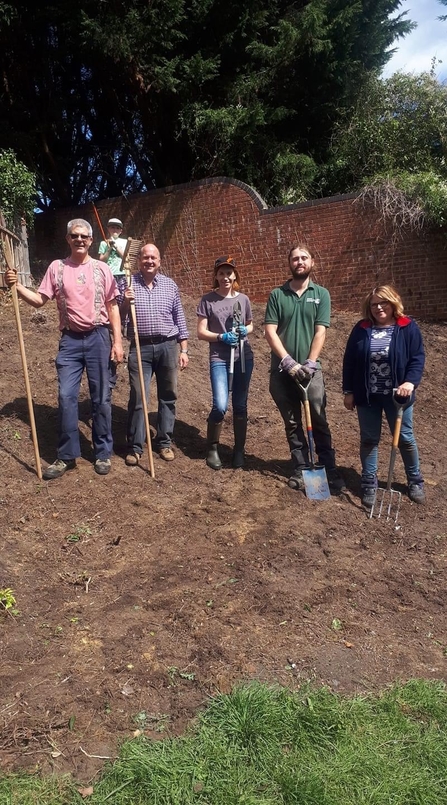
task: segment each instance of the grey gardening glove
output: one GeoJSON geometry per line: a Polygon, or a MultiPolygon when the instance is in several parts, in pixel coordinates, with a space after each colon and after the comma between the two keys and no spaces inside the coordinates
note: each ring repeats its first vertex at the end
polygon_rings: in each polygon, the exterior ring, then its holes
{"type": "Polygon", "coordinates": [[[303,367],[289,355],[287,354],[281,361],[279,365],[280,367],[280,371],[286,371],[291,377],[300,381],[308,378],[307,374],[303,371],[303,367]]]}
{"type": "Polygon", "coordinates": [[[315,373],[318,368],[318,363],[314,361],[307,359],[302,366],[302,370],[305,374],[306,379],[311,379],[315,373]]]}

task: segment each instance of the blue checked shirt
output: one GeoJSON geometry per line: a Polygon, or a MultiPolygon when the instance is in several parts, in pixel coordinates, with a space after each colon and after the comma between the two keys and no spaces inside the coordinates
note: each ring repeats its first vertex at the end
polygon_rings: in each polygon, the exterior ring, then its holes
{"type": "MultiPolygon", "coordinates": [[[[132,286],[135,296],[135,308],[138,333],[140,337],[162,336],[167,338],[176,337],[179,342],[188,339],[189,334],[187,328],[185,314],[182,306],[178,287],[174,281],[161,273],[157,273],[154,278],[151,290],[145,283],[141,274],[137,272],[132,278],[132,286]]],[[[130,340],[134,338],[132,319],[129,315],[126,320],[127,328],[127,336],[130,340]]],[[[120,293],[119,304],[123,301],[126,284],[119,282],[120,293]]]]}

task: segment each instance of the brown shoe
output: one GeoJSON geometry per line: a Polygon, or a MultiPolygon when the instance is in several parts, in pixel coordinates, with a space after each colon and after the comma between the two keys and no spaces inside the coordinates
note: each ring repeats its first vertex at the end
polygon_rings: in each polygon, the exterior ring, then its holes
{"type": "Polygon", "coordinates": [[[174,460],[175,456],[173,450],[169,447],[167,448],[161,448],[159,452],[160,457],[164,460],[166,461],[170,461],[174,460]]]}
{"type": "Polygon", "coordinates": [[[139,464],[140,458],[140,454],[134,452],[130,452],[132,453],[127,454],[125,460],[125,464],[128,466],[136,466],[139,464]]]}

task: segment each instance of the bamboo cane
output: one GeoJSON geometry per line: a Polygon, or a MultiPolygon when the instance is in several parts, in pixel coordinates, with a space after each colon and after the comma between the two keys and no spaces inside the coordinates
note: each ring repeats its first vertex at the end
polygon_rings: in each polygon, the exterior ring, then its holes
{"type": "MultiPolygon", "coordinates": [[[[15,283],[11,288],[12,297],[17,329],[26,393],[35,458],[37,477],[42,481],[42,473],[40,457],[34,413],[34,409],[29,378],[20,314],[18,295],[15,283]]],[[[14,259],[7,236],[2,233],[2,245],[6,263],[9,269],[15,271],[14,259]]]]}
{"type": "MultiPolygon", "coordinates": [[[[145,423],[146,439],[148,447],[148,453],[151,478],[155,478],[155,473],[152,449],[149,422],[149,416],[146,395],[139,337],[138,333],[136,315],[134,300],[130,300],[130,310],[134,334],[136,352],[137,356],[138,370],[141,396],[145,423]]],[[[129,267],[125,266],[125,270],[128,287],[132,288],[132,275],[129,267]]]]}

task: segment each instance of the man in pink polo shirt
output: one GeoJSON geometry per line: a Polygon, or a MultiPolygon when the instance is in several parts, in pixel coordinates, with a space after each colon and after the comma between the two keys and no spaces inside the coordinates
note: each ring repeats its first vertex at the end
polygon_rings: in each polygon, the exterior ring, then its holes
{"type": "Polygon", "coordinates": [[[71,253],[67,259],[52,261],[37,291],[28,288],[18,282],[16,271],[6,271],[5,279],[9,288],[15,283],[19,297],[37,309],[50,300],[55,299],[59,314],[60,341],[56,363],[59,387],[59,441],[56,461],[45,469],[43,477],[48,480],[57,478],[76,466],[76,458],[81,455],[78,425],[78,399],[82,373],[86,369],[92,406],[92,437],[94,453],[94,470],[102,476],[110,472],[113,445],[111,411],[111,364],[121,362],[123,358],[120,317],[117,302],[119,292],[114,279],[107,265],[91,258],[88,253],[92,242],[92,226],[83,219],[74,219],[68,223],[66,237],[71,253]]]}

